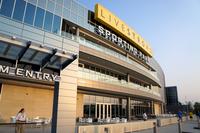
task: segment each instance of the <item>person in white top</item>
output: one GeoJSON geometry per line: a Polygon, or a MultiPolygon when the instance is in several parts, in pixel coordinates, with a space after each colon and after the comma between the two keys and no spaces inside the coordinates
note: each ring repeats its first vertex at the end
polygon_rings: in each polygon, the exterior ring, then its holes
{"type": "Polygon", "coordinates": [[[16,126],[15,133],[24,133],[24,128],[22,123],[25,123],[26,122],[26,118],[25,109],[23,108],[17,113],[16,118],[16,126]]]}
{"type": "Polygon", "coordinates": [[[146,121],[147,119],[147,114],[145,113],[143,113],[143,120],[146,121]]]}

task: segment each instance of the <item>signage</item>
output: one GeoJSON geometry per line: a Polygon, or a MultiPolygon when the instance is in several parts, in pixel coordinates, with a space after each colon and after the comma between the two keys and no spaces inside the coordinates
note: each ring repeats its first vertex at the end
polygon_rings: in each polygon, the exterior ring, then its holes
{"type": "Polygon", "coordinates": [[[117,17],[108,10],[99,4],[96,4],[95,7],[95,19],[101,23],[107,26],[120,35],[132,43],[135,44],[135,48],[136,47],[149,56],[152,57],[152,51],[150,47],[146,41],[130,27],[117,17]]]}
{"type": "Polygon", "coordinates": [[[58,81],[60,80],[60,76],[52,74],[40,72],[39,71],[27,70],[21,68],[17,68],[13,67],[0,65],[0,73],[5,74],[12,76],[22,77],[24,78],[35,79],[39,80],[54,81],[58,81]]]}
{"type": "Polygon", "coordinates": [[[120,37],[119,37],[113,33],[106,29],[101,26],[97,26],[95,29],[95,32],[101,36],[102,36],[108,40],[111,41],[127,51],[136,57],[140,59],[146,63],[148,60],[147,56],[146,56],[139,50],[128,43],[120,37]]]}

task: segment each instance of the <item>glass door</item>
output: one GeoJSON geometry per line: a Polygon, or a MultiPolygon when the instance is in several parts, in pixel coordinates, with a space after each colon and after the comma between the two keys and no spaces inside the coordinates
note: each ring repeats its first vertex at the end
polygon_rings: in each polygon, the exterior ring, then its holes
{"type": "Polygon", "coordinates": [[[103,119],[111,118],[111,104],[103,103],[97,103],[96,105],[96,109],[97,109],[95,114],[96,118],[103,119]]]}

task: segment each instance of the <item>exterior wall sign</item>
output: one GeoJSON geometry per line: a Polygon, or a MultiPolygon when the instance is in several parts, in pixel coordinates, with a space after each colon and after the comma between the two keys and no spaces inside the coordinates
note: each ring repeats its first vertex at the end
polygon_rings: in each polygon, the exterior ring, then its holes
{"type": "Polygon", "coordinates": [[[12,76],[15,76],[27,78],[40,80],[53,81],[58,81],[60,80],[60,76],[52,74],[39,72],[40,71],[26,70],[21,68],[17,68],[13,67],[0,65],[0,73],[5,74],[12,76]]]}
{"type": "Polygon", "coordinates": [[[140,59],[146,63],[147,61],[148,63],[148,57],[144,55],[141,51],[131,45],[124,40],[108,30],[103,28],[102,26],[99,26],[95,28],[95,32],[101,36],[102,36],[108,40],[111,41],[127,51],[136,57],[140,59]]]}
{"type": "Polygon", "coordinates": [[[126,39],[132,43],[143,52],[149,56],[152,57],[152,51],[150,47],[146,41],[130,27],[121,20],[108,10],[101,5],[100,4],[96,4],[95,7],[95,19],[101,23],[107,26],[117,33],[122,36],[126,39]]]}

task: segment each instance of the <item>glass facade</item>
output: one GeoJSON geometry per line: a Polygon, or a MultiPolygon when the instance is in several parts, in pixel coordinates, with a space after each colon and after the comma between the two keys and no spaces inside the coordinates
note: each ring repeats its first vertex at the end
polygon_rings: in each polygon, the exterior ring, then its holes
{"type": "Polygon", "coordinates": [[[41,28],[43,27],[44,15],[45,11],[44,13],[44,10],[38,7],[36,13],[34,26],[41,28]]]}
{"type": "MultiPolygon", "coordinates": [[[[116,118],[127,118],[127,110],[128,108],[127,99],[123,98],[111,97],[102,96],[92,95],[84,95],[83,116],[85,118],[101,119],[116,118]]],[[[153,114],[153,107],[151,101],[139,99],[131,99],[130,102],[130,118],[133,119],[138,118],[142,118],[143,113],[145,113],[150,116],[151,115],[153,114]]]]}
{"type": "Polygon", "coordinates": [[[35,11],[36,7],[33,5],[29,3],[28,3],[26,8],[25,19],[24,17],[24,22],[28,24],[33,25],[34,15],[35,17],[35,11]]]}
{"type": "Polygon", "coordinates": [[[14,19],[21,21],[23,20],[24,13],[26,2],[23,0],[17,0],[15,4],[15,6],[13,16],[14,19]]]}
{"type": "Polygon", "coordinates": [[[63,4],[62,0],[57,0],[58,4],[56,4],[54,0],[38,0],[38,3],[37,0],[2,0],[1,8],[0,10],[0,14],[4,16],[9,17],[16,20],[36,27],[60,35],[61,31],[60,27],[61,24],[62,10],[63,7],[62,2],[63,4]],[[57,9],[55,12],[55,8],[57,9]]]}
{"type": "Polygon", "coordinates": [[[51,31],[52,26],[53,14],[47,11],[45,15],[44,29],[48,31],[51,31]]]}
{"type": "Polygon", "coordinates": [[[2,5],[1,3],[1,7],[0,14],[1,14],[8,17],[11,17],[14,5],[14,1],[16,0],[3,0],[2,5]]]}

